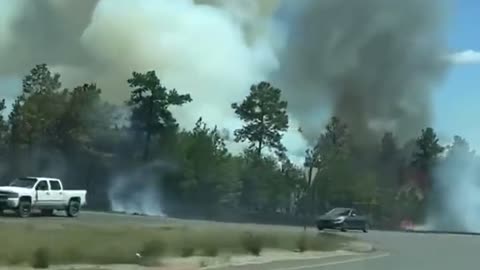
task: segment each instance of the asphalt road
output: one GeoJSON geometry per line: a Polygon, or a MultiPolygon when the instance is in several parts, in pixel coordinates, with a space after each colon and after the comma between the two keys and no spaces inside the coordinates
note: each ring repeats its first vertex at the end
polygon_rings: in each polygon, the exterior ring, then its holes
{"type": "MultiPolygon", "coordinates": [[[[241,270],[245,269],[258,270],[298,270],[302,269],[357,270],[463,270],[480,269],[478,265],[480,260],[480,236],[470,235],[434,234],[376,231],[372,231],[368,233],[346,232],[349,234],[374,244],[377,250],[373,253],[368,254],[340,256],[323,259],[299,261],[285,261],[262,265],[252,265],[241,267],[230,267],[229,270],[241,270]]],[[[164,218],[88,212],[84,212],[77,218],[55,217],[33,217],[26,219],[12,218],[7,217],[1,218],[1,222],[25,222],[41,224],[56,223],[69,223],[112,226],[116,224],[129,225],[141,224],[143,226],[148,225],[157,226],[171,223],[200,224],[211,226],[211,222],[203,221],[193,221],[164,218]]],[[[253,226],[267,229],[272,228],[266,225],[244,224],[225,224],[221,226],[253,226]]],[[[297,228],[286,226],[276,226],[276,229],[292,230],[297,228]]]]}
{"type": "Polygon", "coordinates": [[[377,251],[370,254],[341,256],[325,259],[316,260],[294,261],[279,262],[266,265],[260,265],[244,267],[230,267],[229,270],[299,270],[303,269],[322,270],[328,269],[329,270],[464,270],[479,269],[480,249],[480,236],[461,235],[408,233],[400,232],[371,231],[367,234],[359,233],[349,233],[359,238],[372,243],[376,246],[377,251]]]}

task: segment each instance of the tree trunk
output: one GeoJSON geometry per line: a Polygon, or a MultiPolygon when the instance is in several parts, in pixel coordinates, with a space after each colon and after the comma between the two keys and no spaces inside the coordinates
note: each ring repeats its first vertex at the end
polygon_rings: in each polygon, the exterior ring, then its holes
{"type": "Polygon", "coordinates": [[[143,160],[146,161],[148,161],[149,157],[149,149],[151,138],[151,132],[148,132],[146,133],[145,142],[143,156],[143,160]]]}
{"type": "Polygon", "coordinates": [[[153,94],[149,99],[149,110],[147,122],[146,133],[144,149],[143,158],[144,161],[148,161],[149,157],[149,150],[152,133],[152,129],[153,123],[152,125],[153,115],[153,104],[154,106],[153,99],[153,94]]]}

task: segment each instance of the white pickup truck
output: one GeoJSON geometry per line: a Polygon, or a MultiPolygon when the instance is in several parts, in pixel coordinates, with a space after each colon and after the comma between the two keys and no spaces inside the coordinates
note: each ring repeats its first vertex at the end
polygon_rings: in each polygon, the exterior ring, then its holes
{"type": "Polygon", "coordinates": [[[0,213],[4,210],[14,210],[21,217],[29,217],[32,209],[40,209],[43,215],[53,215],[54,210],[64,210],[69,217],[75,217],[79,214],[80,208],[86,204],[86,190],[64,190],[62,183],[59,179],[42,177],[22,177],[14,180],[7,186],[0,186],[0,213]]]}

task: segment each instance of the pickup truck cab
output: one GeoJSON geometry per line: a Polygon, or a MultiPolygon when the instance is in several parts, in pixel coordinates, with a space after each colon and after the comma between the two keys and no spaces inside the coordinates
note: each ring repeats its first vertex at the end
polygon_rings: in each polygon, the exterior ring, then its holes
{"type": "Polygon", "coordinates": [[[21,177],[14,180],[7,186],[0,186],[0,213],[7,209],[16,211],[17,215],[21,217],[29,217],[32,209],[40,209],[43,215],[53,215],[54,210],[58,210],[65,211],[69,217],[75,217],[79,214],[80,208],[86,204],[86,190],[64,190],[63,185],[60,179],[43,177],[21,177]]]}

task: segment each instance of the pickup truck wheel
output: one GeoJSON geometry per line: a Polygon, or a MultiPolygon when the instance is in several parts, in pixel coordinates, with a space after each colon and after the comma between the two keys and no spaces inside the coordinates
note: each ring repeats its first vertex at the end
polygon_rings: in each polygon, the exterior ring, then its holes
{"type": "Polygon", "coordinates": [[[24,201],[20,201],[17,210],[17,215],[20,217],[25,218],[30,216],[31,212],[31,204],[29,201],[23,200],[24,201]]]}
{"type": "Polygon", "coordinates": [[[66,211],[68,216],[70,217],[74,217],[78,216],[80,209],[80,202],[76,201],[70,201],[67,207],[67,209],[66,211]]]}

